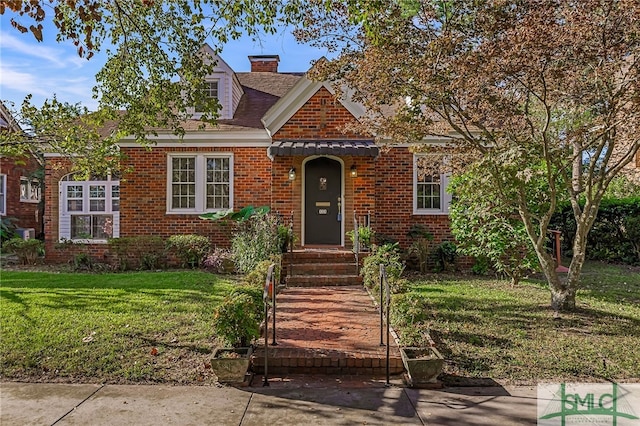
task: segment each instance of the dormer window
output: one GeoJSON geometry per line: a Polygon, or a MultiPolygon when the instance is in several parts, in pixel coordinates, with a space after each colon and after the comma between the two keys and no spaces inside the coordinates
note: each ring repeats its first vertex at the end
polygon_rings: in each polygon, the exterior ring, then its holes
{"type": "MultiPolygon", "coordinates": [[[[219,83],[217,79],[213,81],[208,81],[203,84],[202,90],[205,98],[210,99],[219,99],[219,94],[218,89],[219,83]]],[[[205,112],[204,109],[204,105],[196,105],[195,110],[196,113],[201,113],[205,112]]]]}

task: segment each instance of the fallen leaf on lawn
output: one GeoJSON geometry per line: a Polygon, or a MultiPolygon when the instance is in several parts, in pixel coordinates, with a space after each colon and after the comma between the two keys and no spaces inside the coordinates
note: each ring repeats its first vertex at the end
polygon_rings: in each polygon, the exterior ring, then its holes
{"type": "Polygon", "coordinates": [[[158,349],[154,347],[154,349],[153,347],[150,353],[151,355],[156,356],[158,355],[158,349]]]}

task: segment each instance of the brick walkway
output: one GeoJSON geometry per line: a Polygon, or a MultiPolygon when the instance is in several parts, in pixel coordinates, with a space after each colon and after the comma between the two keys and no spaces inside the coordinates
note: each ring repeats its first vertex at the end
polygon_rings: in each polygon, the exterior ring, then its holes
{"type": "MultiPolygon", "coordinates": [[[[361,286],[353,287],[333,287],[302,288],[294,287],[283,290],[277,297],[276,328],[276,336],[277,346],[269,346],[269,371],[285,373],[324,374],[363,374],[384,375],[386,371],[386,348],[380,345],[380,319],[379,312],[368,293],[361,286]]],[[[396,374],[402,371],[402,362],[395,342],[391,338],[390,361],[391,374],[396,374]]],[[[259,371],[265,362],[259,358],[265,356],[261,340],[261,348],[256,355],[255,364],[259,371]]],[[[268,342],[272,341],[271,320],[268,342]]]]}

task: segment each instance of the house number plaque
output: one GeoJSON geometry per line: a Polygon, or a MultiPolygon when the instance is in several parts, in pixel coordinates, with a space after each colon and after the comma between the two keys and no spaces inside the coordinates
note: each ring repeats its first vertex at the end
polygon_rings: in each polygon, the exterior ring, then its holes
{"type": "Polygon", "coordinates": [[[328,209],[318,209],[318,214],[320,215],[324,215],[328,214],[328,209]]]}

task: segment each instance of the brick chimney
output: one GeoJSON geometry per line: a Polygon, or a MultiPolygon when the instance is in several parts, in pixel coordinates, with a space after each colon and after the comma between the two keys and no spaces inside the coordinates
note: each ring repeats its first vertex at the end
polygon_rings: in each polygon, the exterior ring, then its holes
{"type": "Polygon", "coordinates": [[[250,56],[248,57],[251,63],[251,72],[267,72],[278,73],[278,64],[280,59],[278,55],[256,55],[254,56],[250,56]]]}

